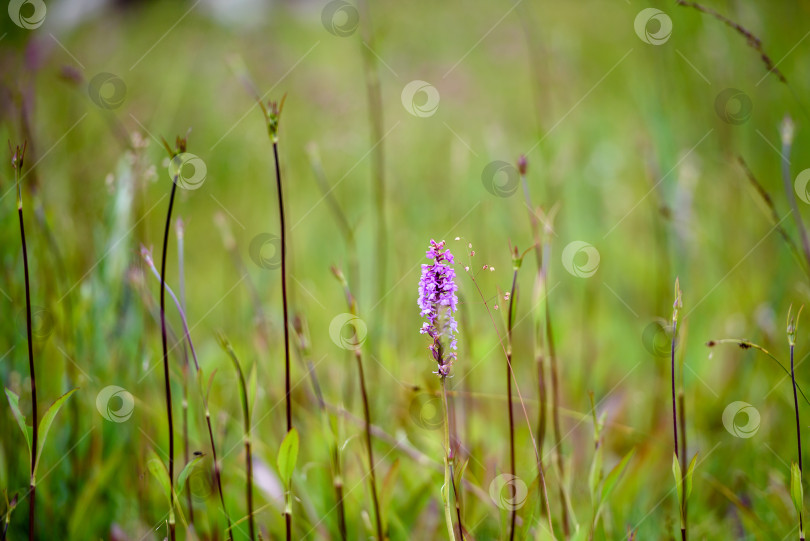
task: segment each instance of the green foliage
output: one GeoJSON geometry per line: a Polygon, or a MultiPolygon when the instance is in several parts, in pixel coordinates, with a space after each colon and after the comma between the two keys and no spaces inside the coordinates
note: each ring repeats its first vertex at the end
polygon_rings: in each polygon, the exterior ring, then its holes
{"type": "Polygon", "coordinates": [[[293,427],[287,434],[282,441],[277,456],[277,467],[282,480],[285,486],[289,486],[298,459],[299,445],[299,437],[297,429],[293,427]]]}

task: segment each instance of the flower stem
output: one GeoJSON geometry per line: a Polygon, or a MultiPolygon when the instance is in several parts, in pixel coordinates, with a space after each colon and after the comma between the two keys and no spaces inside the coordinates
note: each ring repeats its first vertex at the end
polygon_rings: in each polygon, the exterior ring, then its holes
{"type": "Polygon", "coordinates": [[[442,496],[446,526],[448,531],[448,535],[451,540],[455,541],[455,536],[450,505],[450,496],[449,491],[451,482],[450,461],[451,459],[450,440],[449,414],[446,387],[446,376],[441,376],[442,396],[442,400],[444,412],[444,445],[445,449],[444,458],[445,474],[444,483],[442,487],[442,496]]]}

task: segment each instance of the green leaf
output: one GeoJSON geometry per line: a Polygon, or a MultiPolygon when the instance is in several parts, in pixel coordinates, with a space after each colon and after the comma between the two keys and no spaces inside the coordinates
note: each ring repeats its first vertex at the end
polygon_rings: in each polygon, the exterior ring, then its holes
{"type": "Polygon", "coordinates": [[[600,499],[600,505],[602,505],[610,496],[613,491],[616,487],[619,480],[627,465],[634,454],[635,449],[631,449],[622,459],[606,476],[602,487],[602,491],[600,499]]]}
{"type": "Polygon", "coordinates": [[[186,482],[189,476],[198,462],[204,458],[204,454],[201,453],[196,455],[193,459],[188,462],[180,473],[177,480],[177,493],[182,494],[186,482]]]}
{"type": "Polygon", "coordinates": [[[603,450],[601,445],[595,449],[594,455],[589,474],[589,481],[588,479],[592,503],[596,503],[599,496],[598,492],[599,484],[602,480],[603,456],[603,450]]]}
{"type": "Polygon", "coordinates": [[[681,469],[677,455],[673,452],[673,460],[672,469],[675,480],[676,487],[677,489],[678,505],[682,512],[682,509],[683,493],[681,469]]]}
{"type": "Polygon", "coordinates": [[[36,471],[39,464],[40,456],[44,447],[47,436],[55,418],[61,408],[67,400],[77,389],[72,389],[56,400],[48,409],[43,416],[39,424],[39,438],[34,470],[34,476],[36,475],[36,471]]]}
{"type": "Polygon", "coordinates": [[[297,431],[294,427],[287,434],[281,444],[277,459],[277,464],[279,472],[285,486],[289,486],[296,465],[299,447],[299,436],[297,431]]]}
{"type": "Polygon", "coordinates": [[[250,373],[248,377],[248,381],[249,405],[250,411],[253,411],[256,402],[257,390],[258,386],[257,363],[254,362],[251,368],[250,373]]]}
{"type": "Polygon", "coordinates": [[[694,469],[696,465],[696,461],[698,454],[696,453],[693,457],[687,469],[685,483],[686,484],[685,491],[685,499],[688,500],[692,490],[693,481],[692,481],[694,469]]]}
{"type": "Polygon", "coordinates": [[[797,514],[801,517],[803,506],[803,489],[801,477],[801,471],[799,468],[797,463],[792,463],[791,468],[791,488],[790,486],[791,495],[797,514]]]}
{"type": "Polygon", "coordinates": [[[6,387],[5,391],[13,414],[25,438],[29,452],[29,459],[32,451],[32,428],[26,424],[25,418],[19,408],[19,396],[6,387]]]}
{"type": "Polygon", "coordinates": [[[152,451],[150,451],[150,457],[147,463],[147,468],[157,480],[161,486],[165,497],[169,506],[172,507],[171,502],[171,484],[168,471],[162,460],[152,451]]]}

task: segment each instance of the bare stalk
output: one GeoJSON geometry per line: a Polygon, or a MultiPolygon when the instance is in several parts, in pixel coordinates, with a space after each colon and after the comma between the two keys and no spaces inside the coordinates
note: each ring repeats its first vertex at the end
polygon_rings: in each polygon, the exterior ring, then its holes
{"type": "MultiPolygon", "coordinates": [[[[510,473],[513,479],[516,475],[515,456],[515,432],[513,412],[511,374],[513,370],[512,365],[512,347],[513,339],[512,335],[513,327],[514,313],[516,306],[515,295],[516,297],[517,274],[520,266],[516,247],[513,259],[514,268],[508,308],[507,327],[507,351],[506,356],[507,364],[506,368],[507,396],[507,404],[509,424],[510,450],[510,473]]],[[[517,510],[517,506],[511,506],[509,536],[510,541],[514,540],[517,510]]]]}
{"type": "MultiPolygon", "coordinates": [[[[183,343],[183,386],[182,409],[182,427],[184,447],[184,460],[187,465],[190,459],[190,450],[188,432],[188,381],[189,373],[188,346],[186,340],[183,343]]],[[[185,312],[185,284],[184,261],[184,225],[182,219],[178,217],[175,228],[178,254],[178,277],[180,301],[183,312],[185,312]]],[[[190,490],[186,492],[186,502],[189,514],[189,525],[193,527],[194,519],[194,515],[193,502],[190,490]]]]}
{"type": "Polygon", "coordinates": [[[254,510],[253,507],[253,478],[252,471],[251,430],[250,413],[247,390],[247,386],[241,364],[231,345],[224,336],[219,335],[220,344],[227,353],[232,361],[236,369],[239,380],[241,403],[243,415],[243,422],[246,469],[246,502],[248,514],[249,533],[251,541],[255,540],[254,510]]]}
{"type": "MultiPolygon", "coordinates": [[[[369,464],[369,474],[377,535],[379,541],[385,541],[382,516],[380,511],[373,454],[371,434],[371,418],[363,368],[361,349],[361,343],[355,343],[352,347],[357,364],[365,421],[365,440],[369,464]]],[[[357,317],[357,305],[343,274],[338,268],[332,266],[332,271],[343,287],[349,311],[353,316],[357,317]]]]}
{"type": "Polygon", "coordinates": [[[325,431],[329,431],[333,437],[330,443],[330,451],[333,487],[335,491],[337,514],[338,530],[342,541],[347,541],[347,534],[343,488],[343,481],[341,471],[341,463],[340,448],[338,444],[339,438],[337,431],[329,420],[330,416],[327,407],[315,369],[311,359],[310,345],[305,320],[297,315],[293,320],[293,328],[297,334],[299,352],[309,374],[314,393],[321,415],[321,419],[325,431]]]}
{"type": "Polygon", "coordinates": [[[15,172],[15,181],[17,188],[17,203],[23,259],[25,287],[27,347],[29,363],[29,373],[31,385],[33,423],[32,432],[32,444],[31,451],[29,489],[30,494],[29,505],[29,541],[35,541],[35,523],[36,483],[34,475],[38,445],[38,419],[37,396],[32,329],[32,311],[30,295],[30,283],[27,246],[24,227],[23,204],[20,175],[23,165],[27,143],[22,146],[22,150],[18,145],[12,152],[12,166],[15,172]]]}
{"type": "MultiPolygon", "coordinates": [[[[165,225],[161,263],[160,312],[165,391],[169,444],[169,465],[170,495],[174,494],[174,437],[172,407],[172,399],[168,355],[167,330],[165,316],[165,273],[169,235],[171,227],[171,218],[177,186],[179,171],[174,174],[165,225]]],[[[170,541],[175,541],[174,497],[172,495],[170,505],[169,520],[169,533],[170,541]]],[[[172,160],[179,154],[185,151],[186,142],[179,137],[177,137],[177,151],[172,151],[164,141],[166,147],[172,160]]]]}
{"type": "MultiPolygon", "coordinates": [[[[791,309],[788,313],[788,320],[787,331],[790,353],[790,371],[793,390],[794,406],[796,426],[797,442],[797,449],[799,476],[799,483],[801,483],[802,471],[802,452],[799,411],[797,393],[797,387],[795,379],[794,366],[794,352],[798,323],[803,306],[799,310],[794,321],[791,315],[791,309]]],[[[799,536],[800,541],[804,541],[803,517],[800,509],[799,511],[799,536]]]]}

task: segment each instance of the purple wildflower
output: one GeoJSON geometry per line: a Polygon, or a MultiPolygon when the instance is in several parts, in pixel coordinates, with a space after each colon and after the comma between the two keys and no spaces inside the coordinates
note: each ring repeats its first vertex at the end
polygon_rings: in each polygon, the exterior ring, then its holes
{"type": "Polygon", "coordinates": [[[438,365],[437,375],[444,377],[448,376],[453,362],[456,358],[457,342],[455,336],[458,327],[453,315],[457,308],[455,273],[451,265],[455,262],[449,249],[444,249],[445,241],[430,240],[430,247],[425,254],[427,258],[435,261],[431,264],[423,264],[421,278],[419,284],[419,296],[418,303],[421,310],[420,315],[426,319],[419,332],[430,336],[433,341],[429,348],[438,365]]]}

